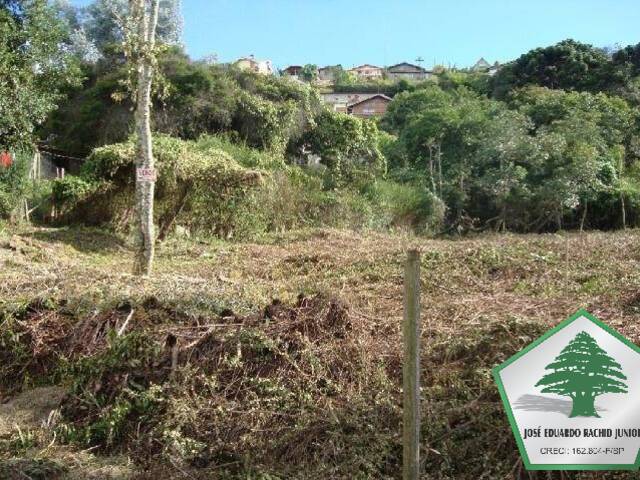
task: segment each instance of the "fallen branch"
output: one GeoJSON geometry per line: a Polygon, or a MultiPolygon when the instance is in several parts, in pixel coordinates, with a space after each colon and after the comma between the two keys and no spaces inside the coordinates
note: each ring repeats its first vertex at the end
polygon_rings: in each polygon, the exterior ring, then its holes
{"type": "Polygon", "coordinates": [[[132,309],[129,314],[125,321],[118,331],[117,334],[118,337],[123,335],[124,332],[126,328],[134,313],[134,309],[132,309]]]}

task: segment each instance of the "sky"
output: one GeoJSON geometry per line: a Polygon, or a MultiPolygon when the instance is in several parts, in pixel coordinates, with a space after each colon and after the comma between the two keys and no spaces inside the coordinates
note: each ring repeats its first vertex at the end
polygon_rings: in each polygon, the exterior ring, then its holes
{"type": "MultiPolygon", "coordinates": [[[[349,0],[182,0],[184,20],[184,41],[188,54],[195,60],[215,53],[223,63],[252,54],[259,59],[269,59],[279,68],[292,64],[342,65],[346,68],[365,63],[384,66],[423,57],[425,67],[437,64],[461,67],[471,66],[480,56],[492,63],[509,61],[533,48],[549,45],[568,38],[602,47],[606,46],[636,44],[640,42],[640,0],[349,0]]],[[[86,5],[91,0],[71,0],[75,5],[86,5]]]]}

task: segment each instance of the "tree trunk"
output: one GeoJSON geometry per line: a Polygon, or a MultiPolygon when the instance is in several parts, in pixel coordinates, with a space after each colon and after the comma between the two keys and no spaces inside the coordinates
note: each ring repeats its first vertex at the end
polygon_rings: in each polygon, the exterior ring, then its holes
{"type": "Polygon", "coordinates": [[[434,167],[433,154],[434,148],[431,144],[429,147],[429,167],[432,190],[432,192],[435,196],[436,192],[436,187],[435,178],[434,167]]]}
{"type": "MultiPolygon", "coordinates": [[[[150,125],[151,105],[151,90],[153,75],[152,51],[155,43],[155,31],[158,14],[158,0],[152,0],[150,15],[146,10],[146,0],[131,0],[132,13],[138,22],[137,30],[139,46],[137,54],[137,91],[135,116],[137,137],[136,154],[136,167],[151,172],[155,169],[152,147],[152,138],[150,125]]],[[[135,201],[136,205],[136,252],[134,262],[134,274],[146,276],[151,275],[155,249],[155,236],[153,216],[155,180],[140,178],[136,175],[135,201]]]]}
{"type": "Polygon", "coordinates": [[[588,202],[585,200],[580,223],[580,232],[582,233],[584,229],[585,220],[587,215],[588,207],[588,202]]]}
{"type": "Polygon", "coordinates": [[[577,392],[573,398],[573,403],[572,410],[569,417],[599,417],[595,409],[595,396],[587,392],[577,392]]]}
{"type": "Polygon", "coordinates": [[[621,194],[621,208],[622,218],[623,230],[626,230],[626,212],[624,196],[625,195],[621,194]]]}
{"type": "Polygon", "coordinates": [[[439,177],[439,197],[442,198],[443,185],[442,166],[442,160],[441,145],[439,142],[437,145],[438,173],[439,177]]]}

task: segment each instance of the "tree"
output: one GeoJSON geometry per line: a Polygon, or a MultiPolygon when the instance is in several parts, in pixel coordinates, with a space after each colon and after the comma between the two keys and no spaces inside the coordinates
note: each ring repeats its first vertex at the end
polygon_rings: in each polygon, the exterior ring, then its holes
{"type": "Polygon", "coordinates": [[[328,180],[333,186],[355,181],[357,177],[369,177],[386,172],[386,162],[379,148],[379,132],[376,124],[369,120],[326,109],[315,119],[316,125],[306,133],[303,139],[303,143],[309,146],[311,151],[321,157],[321,162],[327,166],[329,174],[328,180]]]}
{"type": "Polygon", "coordinates": [[[416,116],[427,110],[442,107],[451,103],[451,96],[446,93],[438,86],[434,84],[412,92],[402,92],[396,95],[391,103],[389,104],[385,114],[381,121],[381,125],[391,132],[397,134],[408,124],[411,117],[416,116]]]}
{"type": "MultiPolygon", "coordinates": [[[[96,46],[103,53],[114,45],[119,44],[124,40],[121,25],[128,12],[127,0],[97,0],[87,7],[85,12],[86,18],[82,25],[88,37],[96,46]]],[[[182,38],[183,18],[181,12],[181,0],[159,0],[158,22],[156,34],[159,43],[171,45],[181,45],[182,38]]]]}
{"type": "Polygon", "coordinates": [[[135,191],[136,211],[136,240],[137,250],[134,265],[134,273],[146,276],[151,274],[155,250],[155,235],[153,219],[153,209],[155,182],[154,176],[155,172],[150,124],[151,118],[151,90],[155,66],[155,55],[156,27],[158,20],[159,0],[130,0],[129,19],[126,30],[126,51],[129,61],[137,73],[135,97],[136,103],[135,121],[137,137],[136,150],[136,187],[135,191]],[[146,172],[153,178],[147,178],[143,175],[139,177],[138,172],[146,172]]]}
{"type": "Polygon", "coordinates": [[[622,367],[599,346],[594,338],[583,330],[565,347],[552,363],[546,366],[546,370],[552,371],[545,375],[535,386],[543,386],[542,392],[571,397],[573,402],[570,417],[582,416],[589,417],[599,417],[595,408],[595,397],[607,393],[627,393],[627,385],[623,382],[627,378],[622,371],[622,367]]]}
{"type": "MultiPolygon", "coordinates": [[[[580,230],[584,227],[589,207],[601,203],[605,196],[616,196],[616,189],[626,161],[631,165],[636,159],[633,147],[634,112],[623,99],[600,93],[594,94],[587,92],[568,92],[541,87],[528,87],[514,91],[510,97],[510,104],[531,118],[535,126],[540,153],[531,174],[532,186],[537,198],[537,203],[541,208],[536,209],[542,222],[554,215],[559,229],[562,215],[567,211],[580,212],[580,230]]],[[[624,198],[620,192],[620,201],[624,206],[624,198]]]]}
{"type": "Polygon", "coordinates": [[[357,77],[353,73],[349,72],[343,68],[341,64],[339,64],[334,66],[328,67],[333,77],[333,81],[334,85],[339,85],[352,84],[357,81],[357,77]]]}
{"type": "Polygon", "coordinates": [[[496,97],[501,98],[515,88],[533,84],[555,89],[586,91],[597,91],[602,88],[603,80],[608,73],[610,61],[607,55],[601,49],[569,39],[548,47],[534,49],[521,56],[513,62],[504,66],[493,78],[493,90],[496,97]]]}
{"type": "Polygon", "coordinates": [[[484,139],[482,140],[475,156],[473,179],[473,190],[475,197],[483,194],[484,198],[472,201],[470,206],[477,205],[476,209],[470,208],[471,213],[476,215],[484,211],[489,212],[493,211],[493,217],[486,220],[487,225],[495,221],[495,230],[504,230],[512,226],[523,227],[516,222],[521,222],[525,217],[517,209],[530,197],[530,187],[526,181],[531,167],[530,163],[535,148],[534,143],[528,133],[532,125],[527,117],[518,112],[507,110],[498,113],[495,117],[488,120],[483,130],[484,139]],[[513,215],[513,223],[509,225],[509,212],[516,209],[516,215],[513,215]]]}
{"type": "Polygon", "coordinates": [[[316,80],[318,76],[318,69],[317,65],[311,64],[307,64],[302,67],[301,72],[301,77],[304,81],[308,82],[312,82],[316,80]]]}
{"type": "Polygon", "coordinates": [[[619,68],[623,68],[625,73],[632,77],[640,74],[640,42],[634,46],[630,45],[615,52],[612,57],[612,63],[619,68]]]}
{"type": "Polygon", "coordinates": [[[414,166],[423,171],[433,193],[439,196],[447,205],[450,219],[458,223],[468,212],[466,208],[474,203],[469,201],[477,179],[474,171],[479,161],[478,151],[486,140],[486,133],[491,122],[498,112],[506,109],[502,104],[487,99],[463,87],[451,92],[442,92],[437,86],[411,93],[398,95],[399,103],[393,108],[396,99],[391,103],[385,120],[392,125],[404,125],[400,130],[399,141],[403,143],[409,158],[413,160],[414,166]]]}
{"type": "Polygon", "coordinates": [[[32,146],[35,128],[45,120],[48,113],[55,109],[58,102],[63,97],[62,90],[65,85],[78,83],[79,71],[72,55],[60,47],[67,36],[64,23],[58,18],[54,9],[49,7],[46,0],[34,0],[14,1],[0,0],[0,150],[11,148],[28,148],[32,146]]]}

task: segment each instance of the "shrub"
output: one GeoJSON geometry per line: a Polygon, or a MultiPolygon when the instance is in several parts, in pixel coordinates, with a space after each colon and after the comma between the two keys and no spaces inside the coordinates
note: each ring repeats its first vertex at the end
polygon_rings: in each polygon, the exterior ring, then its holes
{"type": "MultiPolygon", "coordinates": [[[[354,127],[355,139],[333,139],[333,145],[324,145],[346,160],[340,163],[338,173],[330,168],[312,169],[285,164],[282,156],[235,143],[227,136],[202,136],[196,141],[187,141],[160,135],[154,138],[154,154],[157,162],[158,178],[156,185],[155,212],[160,238],[166,237],[175,223],[197,234],[212,234],[224,238],[248,239],[265,233],[312,227],[329,227],[355,229],[383,229],[402,225],[422,231],[435,231],[440,224],[444,210],[440,201],[419,187],[374,180],[372,162],[379,167],[385,164],[376,143],[369,145],[366,140],[378,141],[375,124],[348,117],[347,122],[354,127]],[[346,152],[359,160],[347,160],[346,152]]],[[[128,229],[133,212],[135,145],[130,141],[95,149],[84,166],[80,177],[67,177],[54,183],[54,198],[66,221],[80,220],[90,224],[109,223],[118,229],[128,229]]]]}
{"type": "Polygon", "coordinates": [[[95,191],[97,184],[86,180],[84,178],[76,176],[70,175],[54,180],[52,184],[52,196],[56,204],[61,204],[74,203],[84,199],[95,191]]]}
{"type": "Polygon", "coordinates": [[[373,179],[375,176],[386,172],[386,161],[379,148],[379,132],[375,122],[358,118],[347,114],[325,110],[316,120],[318,125],[306,135],[305,142],[310,146],[312,151],[321,156],[323,164],[328,166],[330,187],[352,184],[359,178],[373,179]]]}
{"type": "Polygon", "coordinates": [[[258,150],[250,147],[240,141],[232,135],[229,134],[225,135],[201,135],[196,142],[197,148],[207,151],[211,149],[215,149],[220,150],[228,154],[243,167],[267,170],[279,169],[285,166],[284,158],[280,155],[275,154],[271,152],[258,150]]]}
{"type": "Polygon", "coordinates": [[[365,188],[364,193],[377,208],[378,214],[385,219],[385,227],[401,226],[408,227],[419,232],[437,233],[443,225],[446,208],[443,202],[436,196],[425,188],[412,184],[402,184],[390,181],[379,180],[365,188]]]}
{"type": "Polygon", "coordinates": [[[239,131],[242,136],[251,145],[265,150],[269,150],[282,155],[286,148],[290,135],[295,123],[296,104],[291,99],[284,102],[277,102],[244,92],[240,96],[238,102],[239,108],[236,114],[236,118],[240,124],[239,131]]]}
{"type": "MultiPolygon", "coordinates": [[[[243,168],[227,153],[205,142],[199,143],[159,135],[154,137],[154,154],[158,176],[155,195],[156,203],[155,215],[160,227],[160,236],[165,235],[177,218],[195,229],[216,232],[223,227],[227,219],[221,207],[230,201],[239,199],[247,189],[261,182],[262,178],[260,172],[243,168]]],[[[66,216],[71,220],[87,217],[93,223],[110,222],[127,226],[133,211],[135,182],[134,172],[135,142],[131,139],[126,142],[98,148],[94,150],[83,167],[81,178],[69,178],[56,185],[56,191],[61,199],[76,201],[66,216]]]]}
{"type": "Polygon", "coordinates": [[[29,184],[28,180],[29,168],[29,158],[28,154],[19,152],[13,156],[14,160],[11,166],[7,167],[0,166],[0,218],[11,219],[15,216],[16,210],[20,203],[24,198],[28,190],[29,184]]]}
{"type": "Polygon", "coordinates": [[[33,181],[29,177],[29,173],[32,162],[32,152],[22,151],[13,155],[13,164],[9,167],[0,167],[0,219],[5,219],[14,222],[19,219],[24,219],[24,208],[26,204],[29,220],[40,219],[46,215],[50,206],[51,190],[51,182],[44,180],[33,181]]]}

